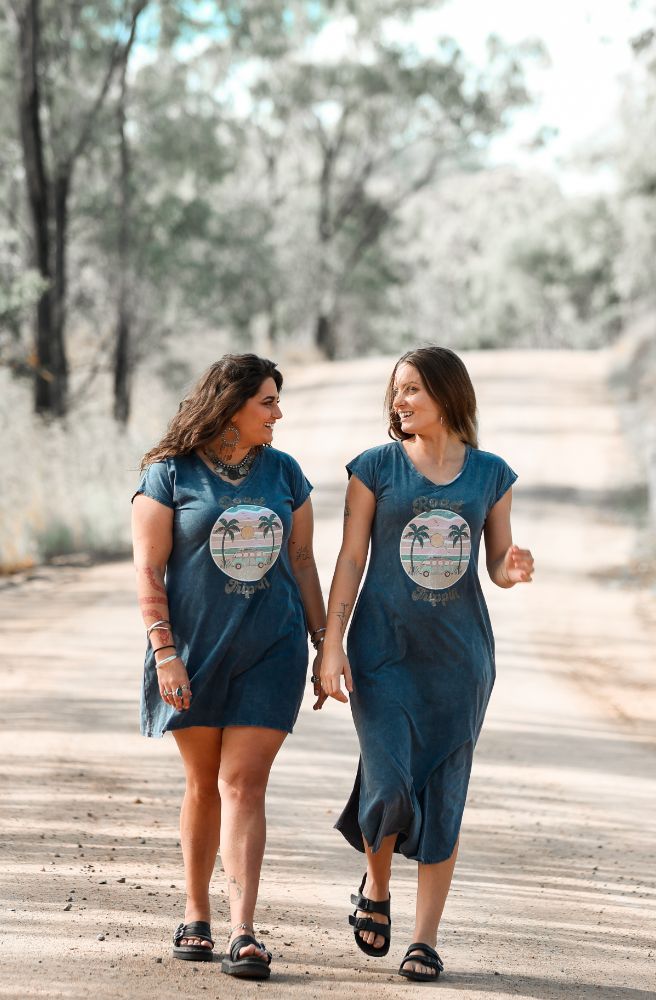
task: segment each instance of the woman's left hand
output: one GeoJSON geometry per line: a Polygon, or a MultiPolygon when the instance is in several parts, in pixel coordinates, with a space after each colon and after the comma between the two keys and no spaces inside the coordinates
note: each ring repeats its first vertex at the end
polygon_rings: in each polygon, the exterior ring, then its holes
{"type": "Polygon", "coordinates": [[[504,556],[502,574],[510,584],[532,582],[532,577],[534,570],[534,560],[530,550],[521,548],[515,545],[509,547],[504,556]]]}
{"type": "Polygon", "coordinates": [[[313,706],[313,710],[320,710],[327,699],[327,696],[323,690],[321,684],[321,666],[323,654],[323,643],[320,643],[312,666],[313,686],[314,693],[317,700],[313,706]]]}

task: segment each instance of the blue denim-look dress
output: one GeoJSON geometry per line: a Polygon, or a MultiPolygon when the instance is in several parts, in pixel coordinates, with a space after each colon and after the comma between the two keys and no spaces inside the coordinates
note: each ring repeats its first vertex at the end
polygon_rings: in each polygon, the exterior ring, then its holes
{"type": "Polygon", "coordinates": [[[457,844],[475,747],[495,678],[494,638],[477,571],[480,538],[488,512],[518,478],[506,463],[496,455],[468,447],[461,473],[447,485],[436,485],[416,469],[399,441],[366,450],[346,467],[374,493],[376,502],[367,575],[353,615],[347,649],[353,677],[352,712],[359,739],[361,755],[353,792],[336,826],[356,849],[363,851],[362,834],[375,852],[385,836],[396,834],[396,851],[427,865],[447,859],[457,844]]]}
{"type": "Polygon", "coordinates": [[[173,509],[173,543],[165,574],[170,619],[177,650],[187,667],[192,691],[191,708],[180,713],[161,699],[152,648],[146,650],[141,705],[141,732],[147,736],[162,736],[165,731],[191,727],[259,726],[291,732],[300,708],[308,663],[307,628],[299,588],[292,573],[288,551],[293,512],[305,502],[312,489],[294,458],[268,446],[260,450],[246,479],[229,484],[213,473],[195,453],[152,464],[144,473],[137,491],[173,509]]]}

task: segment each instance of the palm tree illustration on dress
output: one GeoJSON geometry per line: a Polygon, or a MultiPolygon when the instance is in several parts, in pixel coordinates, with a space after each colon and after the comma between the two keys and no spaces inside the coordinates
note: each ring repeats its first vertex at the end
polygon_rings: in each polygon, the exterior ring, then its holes
{"type": "Polygon", "coordinates": [[[267,516],[261,515],[258,527],[262,530],[265,539],[269,531],[272,535],[271,551],[269,557],[268,562],[271,563],[273,559],[273,553],[275,546],[275,529],[283,530],[281,525],[276,519],[276,515],[273,513],[267,516]]]}
{"type": "Polygon", "coordinates": [[[239,522],[234,518],[228,521],[224,518],[220,518],[218,523],[222,526],[223,534],[221,550],[222,556],[223,566],[226,567],[225,544],[226,536],[229,536],[230,540],[234,541],[236,531],[239,527],[239,522]]]}
{"type": "Polygon", "coordinates": [[[427,527],[423,525],[418,527],[415,523],[411,523],[409,527],[410,530],[404,535],[404,538],[411,538],[412,540],[410,551],[411,575],[414,575],[415,570],[414,566],[413,553],[415,544],[418,542],[423,549],[424,541],[429,539],[429,535],[427,527]]]}
{"type": "Polygon", "coordinates": [[[458,526],[453,524],[450,529],[448,537],[452,540],[454,549],[458,541],[460,545],[459,561],[457,569],[457,573],[460,573],[463,551],[463,538],[470,538],[465,525],[458,526]]]}

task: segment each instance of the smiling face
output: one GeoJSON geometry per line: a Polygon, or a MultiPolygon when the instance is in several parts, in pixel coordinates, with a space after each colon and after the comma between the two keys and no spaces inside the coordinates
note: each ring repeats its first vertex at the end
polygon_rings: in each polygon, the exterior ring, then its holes
{"type": "Polygon", "coordinates": [[[282,412],[279,406],[279,398],[277,386],[273,378],[269,377],[262,382],[257,393],[248,399],[245,404],[232,416],[230,423],[238,429],[240,435],[239,447],[250,448],[260,445],[270,444],[273,438],[273,429],[276,421],[282,418],[282,412]]]}
{"type": "Polygon", "coordinates": [[[427,391],[425,384],[417,368],[406,362],[402,362],[398,367],[395,374],[393,405],[394,409],[399,416],[403,433],[409,435],[430,433],[435,431],[436,424],[439,425],[442,414],[439,406],[427,391]]]}

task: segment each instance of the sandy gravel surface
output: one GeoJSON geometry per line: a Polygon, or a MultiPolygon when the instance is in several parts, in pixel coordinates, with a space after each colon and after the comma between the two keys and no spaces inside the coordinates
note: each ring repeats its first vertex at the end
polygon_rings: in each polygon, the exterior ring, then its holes
{"type": "MultiPolygon", "coordinates": [[[[142,632],[134,606],[132,570],[128,563],[39,571],[30,580],[0,586],[3,705],[0,720],[2,828],[0,998],[125,998],[131,1000],[272,995],[278,998],[412,997],[436,988],[446,1000],[528,998],[647,1000],[656,985],[656,786],[654,648],[654,597],[623,584],[635,550],[637,471],[627,456],[605,388],[607,354],[474,353],[467,358],[480,396],[482,446],[502,454],[521,475],[515,490],[515,540],[533,548],[539,569],[533,586],[488,593],[498,646],[498,681],[477,755],[456,875],[438,943],[447,970],[436,987],[406,984],[394,973],[412,932],[413,865],[401,858],[393,871],[393,948],[384,960],[368,959],[354,947],[346,921],[349,894],[361,876],[362,861],[331,827],[352,783],[357,754],[350,716],[336,703],[313,715],[309,694],[297,727],[275,765],[268,798],[269,838],[257,925],[274,954],[274,975],[267,985],[237,983],[221,975],[219,966],[175,962],[169,956],[169,936],[183,913],[183,885],[176,826],[183,779],[172,740],[146,741],[137,734],[142,632]]],[[[277,445],[298,456],[314,484],[321,574],[327,586],[339,540],[345,459],[383,438],[380,401],[390,364],[380,360],[306,368],[290,373],[277,445]]],[[[213,925],[219,946],[227,934],[225,894],[217,867],[213,925]]]]}

